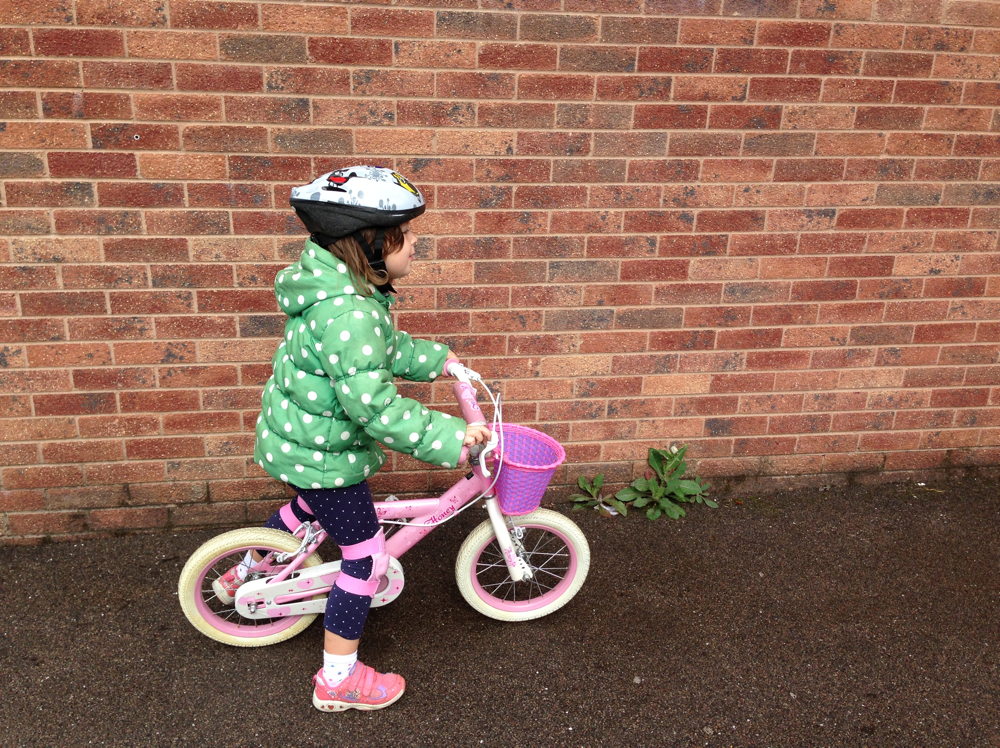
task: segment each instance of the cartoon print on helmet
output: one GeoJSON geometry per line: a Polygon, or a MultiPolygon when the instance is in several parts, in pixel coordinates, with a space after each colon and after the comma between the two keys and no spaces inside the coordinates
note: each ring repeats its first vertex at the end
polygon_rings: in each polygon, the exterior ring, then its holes
{"type": "Polygon", "coordinates": [[[345,192],[344,185],[351,179],[357,177],[356,173],[352,171],[345,174],[346,169],[332,172],[327,175],[327,180],[328,184],[322,189],[345,192]]]}
{"type": "Polygon", "coordinates": [[[420,194],[416,187],[403,176],[394,171],[391,174],[397,184],[405,189],[414,195],[420,195],[420,194]]]}

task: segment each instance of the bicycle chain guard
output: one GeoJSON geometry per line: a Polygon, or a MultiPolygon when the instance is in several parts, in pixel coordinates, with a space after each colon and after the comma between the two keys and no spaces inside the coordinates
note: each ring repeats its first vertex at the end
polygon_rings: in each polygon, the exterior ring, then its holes
{"type": "MultiPolygon", "coordinates": [[[[325,613],[327,597],[340,571],[341,562],[337,560],[299,571],[290,578],[278,584],[268,584],[267,578],[248,581],[238,589],[235,610],[243,617],[249,619],[265,619],[325,613]],[[317,595],[324,595],[319,599],[309,599],[317,595]]],[[[381,607],[395,600],[402,591],[404,584],[403,568],[397,559],[391,557],[386,575],[381,578],[379,589],[373,599],[371,607],[381,607]]]]}

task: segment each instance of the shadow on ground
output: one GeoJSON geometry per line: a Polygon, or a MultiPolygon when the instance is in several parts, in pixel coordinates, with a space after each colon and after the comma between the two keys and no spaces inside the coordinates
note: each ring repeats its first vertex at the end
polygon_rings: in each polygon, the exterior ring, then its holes
{"type": "Polygon", "coordinates": [[[403,556],[407,585],[398,601],[372,613],[361,650],[366,663],[405,675],[409,690],[399,703],[380,713],[321,714],[310,706],[310,678],[319,666],[322,630],[319,620],[299,637],[267,649],[237,649],[213,642],[195,631],[181,615],[174,592],[182,563],[211,533],[148,535],[0,550],[0,743],[6,746],[796,746],[996,746],[1000,737],[1000,496],[993,482],[970,480],[961,483],[817,489],[725,501],[717,511],[697,506],[685,520],[648,522],[643,516],[607,520],[592,512],[572,514],[589,538],[593,555],[590,578],[577,598],[561,611],[538,621],[508,625],[482,617],[465,604],[455,587],[453,562],[462,539],[486,513],[470,509],[403,556]]]}

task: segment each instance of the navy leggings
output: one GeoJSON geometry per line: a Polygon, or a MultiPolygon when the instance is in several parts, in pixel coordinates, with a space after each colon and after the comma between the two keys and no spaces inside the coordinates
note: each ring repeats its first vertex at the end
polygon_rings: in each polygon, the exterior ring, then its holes
{"type": "MultiPolygon", "coordinates": [[[[300,523],[317,520],[333,541],[340,546],[354,545],[374,537],[380,528],[367,481],[344,488],[324,489],[305,489],[293,487],[308,506],[309,511],[304,510],[296,499],[289,506],[300,523]]],[[[360,638],[368,613],[372,598],[365,595],[355,595],[335,586],[330,592],[323,625],[327,630],[344,638],[352,640],[360,638]]],[[[362,559],[341,561],[341,573],[365,581],[372,573],[373,562],[370,556],[362,559]]],[[[282,518],[280,509],[266,522],[265,527],[292,532],[298,527],[288,527],[282,518]]]]}

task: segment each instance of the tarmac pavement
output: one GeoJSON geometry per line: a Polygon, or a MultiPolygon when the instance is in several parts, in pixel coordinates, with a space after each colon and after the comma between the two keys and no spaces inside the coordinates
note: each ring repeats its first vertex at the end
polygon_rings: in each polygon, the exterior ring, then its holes
{"type": "Polygon", "coordinates": [[[592,511],[572,514],[591,542],[591,574],[579,595],[561,611],[533,622],[507,624],[485,618],[466,606],[454,583],[454,559],[462,539],[486,514],[473,508],[438,530],[402,558],[407,586],[398,601],[371,613],[360,653],[367,664],[404,674],[408,685],[404,699],[384,711],[323,714],[311,707],[311,677],[321,664],[321,620],[297,637],[273,647],[242,649],[216,643],[192,629],[179,609],[174,591],[186,558],[213,532],[141,535],[29,547],[0,547],[0,746],[459,746],[880,746],[999,746],[1000,740],[1000,496],[994,481],[969,479],[956,483],[818,489],[725,499],[717,510],[696,506],[680,521],[601,517],[592,511]]]}

